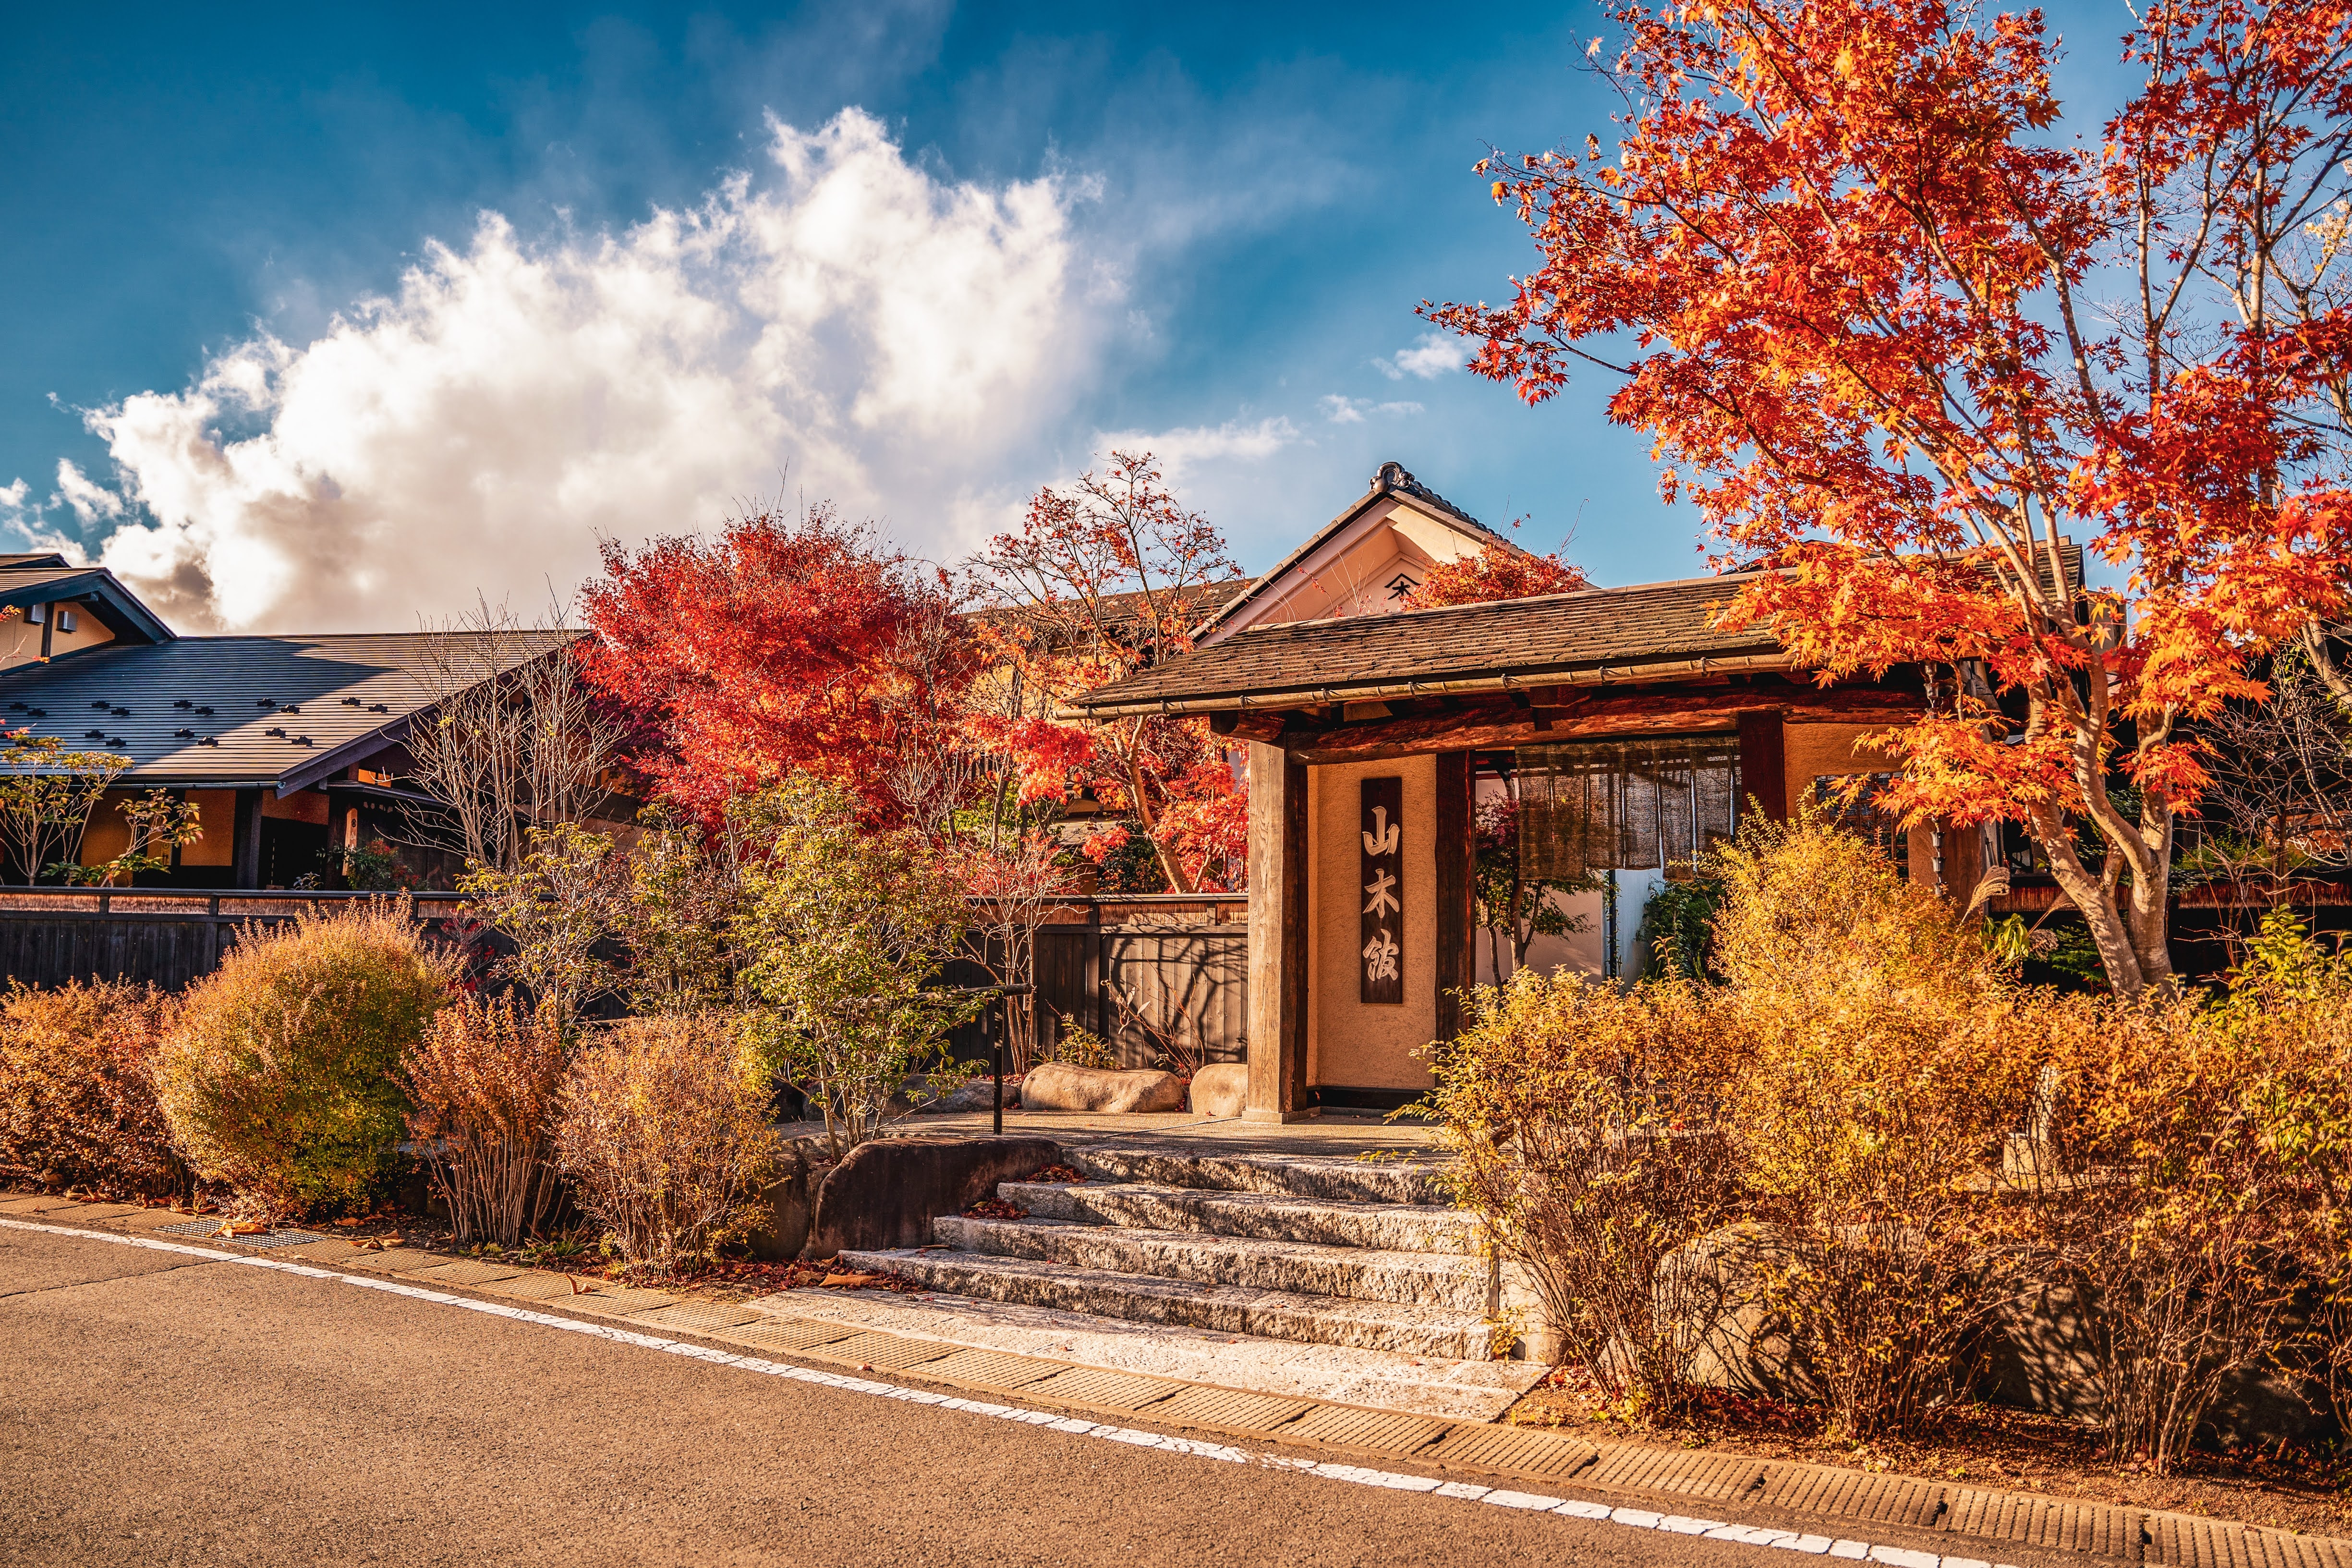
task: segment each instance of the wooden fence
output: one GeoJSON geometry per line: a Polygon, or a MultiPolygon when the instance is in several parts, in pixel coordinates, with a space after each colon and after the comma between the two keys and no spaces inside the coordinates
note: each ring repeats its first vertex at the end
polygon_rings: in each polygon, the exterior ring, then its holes
{"type": "MultiPolygon", "coordinates": [[[[1242,1059],[1246,1034],[1246,899],[1240,896],[1155,896],[1076,900],[1056,910],[1038,936],[1036,1006],[1045,1040],[1058,1027],[1082,1026],[1113,1044],[1122,1066],[1156,1065],[1166,1036],[1207,1061],[1242,1059]]],[[[215,968],[239,926],[292,921],[310,910],[383,895],[310,891],[199,892],[0,888],[0,977],[51,987],[77,978],[129,979],[176,990],[215,968]]],[[[413,910],[429,928],[446,931],[463,922],[462,900],[455,894],[417,893],[413,910]]],[[[948,977],[958,984],[984,984],[986,972],[966,961],[948,977]]],[[[954,1040],[960,1055],[982,1055],[977,1030],[966,1029],[954,1040]]]]}

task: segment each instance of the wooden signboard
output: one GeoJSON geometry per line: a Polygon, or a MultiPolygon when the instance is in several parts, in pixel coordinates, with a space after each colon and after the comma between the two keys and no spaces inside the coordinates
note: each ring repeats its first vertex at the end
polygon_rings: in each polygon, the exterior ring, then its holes
{"type": "Polygon", "coordinates": [[[1399,776],[1360,780],[1360,1001],[1367,1004],[1402,1004],[1403,1000],[1402,966],[1403,950],[1402,780],[1399,776]]]}

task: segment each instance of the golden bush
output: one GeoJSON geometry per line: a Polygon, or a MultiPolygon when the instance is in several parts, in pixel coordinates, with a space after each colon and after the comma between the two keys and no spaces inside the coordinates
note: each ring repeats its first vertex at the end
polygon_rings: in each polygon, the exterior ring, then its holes
{"type": "Polygon", "coordinates": [[[185,1190],[188,1172],[172,1147],[151,1074],[151,1058],[173,1009],[170,996],[150,985],[79,980],[51,990],[13,984],[0,1004],[0,1175],[55,1186],[79,1186],[118,1196],[164,1196],[185,1190]]]}
{"type": "Polygon", "coordinates": [[[512,1248],[544,1218],[557,1195],[552,1138],[568,1055],[552,1006],[523,1012],[509,999],[465,998],[442,1010],[402,1061],[402,1078],[413,1105],[405,1119],[410,1134],[421,1145],[460,1242],[485,1237],[512,1248]]]}
{"type": "Polygon", "coordinates": [[[192,986],[155,1056],[158,1098],[176,1145],[201,1177],[230,1186],[249,1209],[274,1215],[362,1203],[395,1158],[405,1103],[398,1066],[450,997],[455,961],[428,948],[420,928],[387,905],[361,905],[275,928],[247,926],[217,971],[192,986]]]}
{"type": "Polygon", "coordinates": [[[615,1025],[579,1053],[562,1087],[556,1143],[561,1168],[575,1181],[578,1202],[634,1262],[664,1274],[703,1254],[740,1214],[775,1157],[777,1140],[767,1121],[768,1076],[760,1053],[737,1018],[725,1013],[639,1017],[615,1025]]]}

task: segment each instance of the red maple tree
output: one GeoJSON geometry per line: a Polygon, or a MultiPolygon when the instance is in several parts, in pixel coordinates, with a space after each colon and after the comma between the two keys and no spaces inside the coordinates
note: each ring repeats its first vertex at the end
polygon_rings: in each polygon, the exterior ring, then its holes
{"type": "MultiPolygon", "coordinates": [[[[1201,719],[1143,717],[1093,723],[1061,718],[1064,700],[1190,649],[1192,630],[1215,605],[1214,589],[1236,574],[1221,536],[1206,518],[1181,506],[1150,453],[1113,452],[1108,468],[1036,492],[1018,530],[994,537],[971,567],[989,610],[977,619],[980,637],[1002,676],[1003,703],[978,726],[1013,763],[1026,798],[1062,798],[1086,791],[1108,810],[1128,815],[1142,825],[1168,887],[1186,893],[1240,880],[1244,806],[1219,744],[1201,719]]],[[[1123,842],[1117,827],[1087,846],[1098,853],[1123,842]]]]}
{"type": "Polygon", "coordinates": [[[932,827],[961,802],[959,692],[973,670],[975,651],[944,580],[822,505],[795,514],[763,510],[730,521],[717,537],[661,537],[635,551],[614,541],[603,544],[603,576],[583,589],[584,616],[595,635],[584,656],[593,681],[640,719],[638,762],[667,795],[714,820],[727,798],[800,768],[851,788],[877,822],[932,827]]]}
{"type": "Polygon", "coordinates": [[[1893,803],[1913,819],[2023,822],[2095,940],[2112,985],[2126,994],[2168,981],[2168,887],[2176,827],[2206,783],[2189,723],[2263,693],[2250,660],[2342,610],[2352,549],[2352,501],[2344,487],[2347,419],[2347,155],[2352,153],[2352,5],[2209,0],[2150,6],[2124,46],[2140,85],[2094,146],[2067,138],[2040,13],[1990,16],[1934,0],[1729,0],[1706,7],[1619,10],[1622,48],[1592,58],[1623,97],[1613,146],[1486,160],[1479,169],[1532,231],[1541,258],[1507,305],[1424,307],[1434,320],[1484,341],[1473,367],[1541,402],[1580,368],[1617,378],[1610,416],[1652,435],[1668,495],[1695,500],[1726,565],[1767,564],[1738,585],[1732,617],[1766,623],[1823,679],[1916,661],[1935,674],[1930,710],[1887,740],[1907,757],[1893,803]],[[2120,588],[2078,588],[2064,568],[2070,534],[2122,579],[2120,588]]]}
{"type": "Polygon", "coordinates": [[[1582,569],[1559,558],[1557,552],[1541,555],[1489,547],[1474,554],[1432,566],[1403,601],[1407,609],[1433,608],[1523,598],[1581,591],[1592,585],[1582,569]]]}

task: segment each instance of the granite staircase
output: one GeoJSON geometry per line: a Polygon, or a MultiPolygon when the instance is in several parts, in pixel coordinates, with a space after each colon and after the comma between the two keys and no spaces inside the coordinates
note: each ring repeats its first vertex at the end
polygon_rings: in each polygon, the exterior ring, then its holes
{"type": "Polygon", "coordinates": [[[944,1294],[1135,1323],[1455,1362],[1485,1363],[1510,1341],[1504,1279],[1484,1256],[1476,1216],[1447,1206],[1427,1163],[1368,1163],[1328,1158],[1199,1156],[1099,1147],[1066,1149],[1066,1159],[1087,1177],[1082,1184],[1003,1183],[997,1195],[1023,1217],[943,1216],[935,1220],[931,1247],[843,1253],[851,1267],[887,1268],[944,1294]]]}

